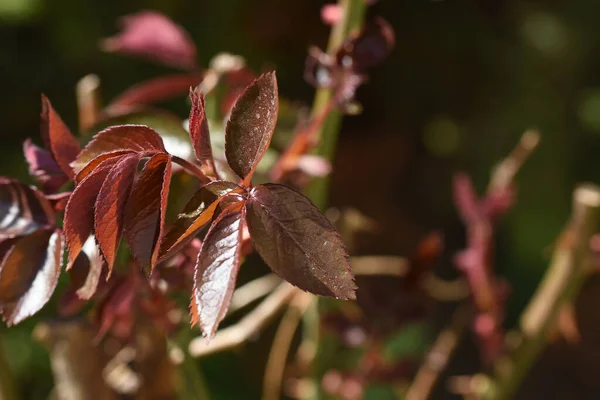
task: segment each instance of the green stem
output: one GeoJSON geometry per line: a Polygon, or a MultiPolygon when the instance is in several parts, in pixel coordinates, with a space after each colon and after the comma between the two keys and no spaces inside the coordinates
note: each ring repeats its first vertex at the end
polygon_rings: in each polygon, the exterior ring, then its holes
{"type": "MultiPolygon", "coordinates": [[[[338,4],[343,10],[342,17],[334,26],[331,32],[326,53],[333,57],[337,51],[351,34],[361,29],[367,6],[365,0],[338,0],[338,4]]],[[[306,394],[310,399],[318,399],[322,397],[320,386],[320,359],[321,352],[319,328],[320,319],[319,312],[319,303],[323,300],[316,298],[305,314],[303,320],[304,346],[315,350],[315,356],[312,368],[313,392],[306,394]]],[[[334,109],[329,115],[317,133],[318,143],[314,153],[330,162],[334,157],[342,121],[342,113],[334,109]]],[[[305,190],[306,195],[312,200],[314,204],[322,210],[326,208],[329,197],[329,177],[315,178],[305,190]]],[[[321,115],[330,105],[334,94],[332,89],[319,88],[316,92],[311,114],[313,119],[321,115]]]]}
{"type": "Polygon", "coordinates": [[[508,358],[497,364],[496,374],[485,388],[481,397],[486,400],[511,400],[531,368],[548,343],[549,333],[555,326],[562,307],[574,301],[589,270],[590,254],[590,239],[597,229],[600,221],[600,188],[589,185],[582,185],[575,190],[573,200],[573,212],[571,220],[560,239],[547,272],[538,289],[521,317],[522,342],[508,358]]]}
{"type": "MultiPolygon", "coordinates": [[[[339,0],[338,5],[344,10],[342,17],[334,26],[331,33],[327,49],[328,54],[334,56],[337,51],[348,37],[351,34],[359,30],[362,26],[366,8],[365,0],[339,0]]],[[[319,143],[314,153],[331,162],[334,157],[342,119],[342,114],[337,109],[330,113],[317,134],[319,143]]],[[[305,193],[319,208],[324,209],[327,205],[329,190],[329,178],[315,178],[307,188],[305,193]]],[[[328,106],[334,94],[332,89],[320,88],[316,93],[311,113],[313,118],[320,115],[328,106]]]]}
{"type": "Polygon", "coordinates": [[[1,338],[0,339],[0,400],[16,400],[18,397],[16,393],[15,383],[5,356],[3,345],[1,338]]]}

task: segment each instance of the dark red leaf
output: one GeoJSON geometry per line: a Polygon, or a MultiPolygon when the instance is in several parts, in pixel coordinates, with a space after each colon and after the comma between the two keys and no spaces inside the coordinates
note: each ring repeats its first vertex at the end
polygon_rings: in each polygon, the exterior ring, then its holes
{"type": "MultiPolygon", "coordinates": [[[[94,167],[108,158],[119,156],[128,152],[135,153],[140,153],[147,156],[159,153],[166,153],[162,139],[158,133],[149,127],[142,125],[121,125],[107,128],[96,135],[94,137],[81,152],[75,161],[71,164],[74,170],[78,175],[91,161],[94,167]]],[[[90,168],[86,168],[89,174],[90,168]]],[[[79,175],[77,179],[81,179],[79,175]]]]}
{"type": "Polygon", "coordinates": [[[278,110],[278,92],[276,76],[274,71],[263,75],[253,82],[238,99],[233,109],[226,127],[226,138],[225,149],[227,161],[235,173],[248,183],[257,165],[269,146],[276,123],[278,110]]]}
{"type": "Polygon", "coordinates": [[[42,95],[41,130],[41,135],[44,141],[46,147],[50,152],[52,156],[64,173],[70,178],[74,176],[73,172],[69,164],[76,158],[79,153],[80,149],[79,145],[67,127],[52,107],[46,96],[42,95]]]}
{"type": "Polygon", "coordinates": [[[213,181],[202,187],[195,193],[163,239],[161,243],[160,254],[159,258],[161,261],[172,255],[191,240],[211,221],[219,203],[227,194],[234,190],[243,190],[232,182],[224,181],[213,181]]]}
{"type": "Polygon", "coordinates": [[[65,210],[64,225],[64,231],[69,252],[68,258],[70,267],[79,254],[84,244],[93,232],[94,222],[94,205],[102,185],[112,168],[112,163],[106,162],[95,169],[92,173],[79,183],[73,192],[68,202],[65,210]]]}
{"type": "Polygon", "coordinates": [[[187,73],[157,77],[137,84],[124,91],[123,93],[113,100],[107,108],[111,113],[118,112],[122,112],[134,106],[153,104],[159,102],[168,100],[184,95],[188,92],[190,87],[195,87],[201,83],[203,79],[203,73],[187,73]]]}
{"type": "Polygon", "coordinates": [[[125,210],[124,225],[124,235],[127,240],[133,256],[140,267],[152,272],[158,258],[159,244],[162,238],[165,213],[167,206],[168,191],[171,178],[171,155],[157,154],[150,158],[144,167],[135,183],[125,210]]]}
{"type": "Polygon", "coordinates": [[[95,203],[94,214],[94,229],[96,238],[108,265],[110,275],[113,266],[117,249],[121,238],[124,214],[125,207],[130,194],[133,181],[137,172],[137,167],[141,157],[135,153],[123,156],[113,166],[102,185],[95,203]]]}
{"type": "Polygon", "coordinates": [[[41,185],[44,191],[52,193],[55,192],[68,181],[68,177],[58,165],[49,152],[33,144],[29,138],[23,144],[24,155],[29,167],[29,174],[37,180],[41,185]]]}
{"type": "Polygon", "coordinates": [[[57,284],[61,269],[63,241],[60,230],[40,229],[15,241],[4,257],[0,266],[0,312],[8,325],[16,324],[36,313],[48,302],[57,284]]]}
{"type": "Polygon", "coordinates": [[[79,299],[88,300],[95,294],[100,282],[100,278],[104,261],[99,248],[95,241],[94,237],[90,236],[84,244],[81,252],[77,257],[70,271],[72,284],[76,289],[76,294],[79,299]]]}
{"type": "Polygon", "coordinates": [[[233,294],[240,263],[240,252],[242,240],[244,213],[243,209],[239,212],[223,213],[212,225],[203,243],[199,254],[194,277],[194,285],[191,310],[198,315],[192,315],[192,320],[199,320],[200,326],[204,336],[213,338],[219,324],[226,314],[233,294]]]}
{"type": "Polygon", "coordinates": [[[213,165],[213,158],[208,123],[205,111],[205,100],[204,95],[196,90],[190,90],[190,97],[192,104],[189,119],[189,131],[195,154],[198,160],[213,165]]]}
{"type": "Polygon", "coordinates": [[[275,273],[292,284],[312,293],[344,299],[354,299],[356,289],[348,260],[347,252],[339,235],[326,217],[303,195],[285,186],[277,184],[266,184],[255,187],[251,192],[247,202],[247,221],[250,235],[258,252],[275,273]]]}
{"type": "Polygon", "coordinates": [[[54,225],[54,213],[50,204],[39,190],[34,187],[28,186],[14,180],[0,177],[0,239],[14,236],[27,234],[37,229],[54,225]]]}
{"type": "Polygon", "coordinates": [[[189,36],[183,29],[164,15],[151,11],[144,11],[121,18],[121,23],[123,30],[118,35],[104,40],[101,45],[105,51],[114,52],[139,56],[171,66],[187,69],[192,69],[196,67],[196,48],[189,36]]]}
{"type": "Polygon", "coordinates": [[[60,193],[54,194],[49,194],[44,197],[50,202],[50,203],[55,212],[64,211],[69,199],[72,192],[64,192],[60,193]]]}

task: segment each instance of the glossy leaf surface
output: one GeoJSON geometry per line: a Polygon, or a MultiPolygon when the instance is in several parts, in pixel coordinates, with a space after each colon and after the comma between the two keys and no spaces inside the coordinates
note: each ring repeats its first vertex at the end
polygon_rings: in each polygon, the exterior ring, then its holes
{"type": "Polygon", "coordinates": [[[190,90],[190,97],[192,104],[189,117],[189,128],[190,136],[196,157],[200,162],[213,162],[213,158],[209,131],[208,122],[205,111],[205,100],[204,95],[196,90],[190,90]]]}
{"type": "Polygon", "coordinates": [[[194,277],[194,287],[192,299],[192,312],[197,312],[197,316],[192,316],[193,321],[197,318],[204,336],[213,337],[219,324],[226,314],[233,293],[240,264],[240,254],[242,239],[242,226],[245,212],[243,211],[222,214],[211,227],[204,241],[199,254],[194,277]]]}
{"type": "Polygon", "coordinates": [[[356,289],[348,260],[348,256],[339,234],[324,215],[303,195],[285,186],[277,184],[266,184],[255,187],[251,192],[247,202],[247,221],[250,234],[257,251],[274,272],[292,284],[312,293],[344,299],[354,299],[356,289]]]}
{"type": "Polygon", "coordinates": [[[63,244],[62,235],[59,230],[45,229],[40,229],[28,235],[15,240],[4,256],[0,268],[0,312],[8,325],[16,324],[39,311],[49,300],[56,286],[60,274],[63,244]]]}
{"type": "Polygon", "coordinates": [[[50,204],[39,190],[16,181],[5,178],[0,178],[0,239],[26,234],[43,227],[47,227],[54,224],[54,213],[50,204]]]}
{"type": "Polygon", "coordinates": [[[240,187],[231,182],[225,181],[214,181],[204,186],[197,191],[174,222],[171,228],[165,236],[161,244],[160,257],[161,260],[167,258],[191,240],[211,221],[221,199],[232,190],[241,189],[240,187]]]}
{"type": "Polygon", "coordinates": [[[278,91],[275,73],[271,72],[263,75],[253,82],[238,99],[233,109],[226,127],[226,135],[225,150],[228,163],[237,175],[248,181],[257,165],[266,151],[270,143],[277,119],[278,105],[278,91]]]}

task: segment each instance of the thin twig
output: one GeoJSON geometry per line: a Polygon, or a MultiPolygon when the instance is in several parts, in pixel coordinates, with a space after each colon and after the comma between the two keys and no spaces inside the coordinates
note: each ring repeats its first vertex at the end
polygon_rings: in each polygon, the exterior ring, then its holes
{"type": "Polygon", "coordinates": [[[540,133],[536,130],[530,129],[523,134],[518,144],[509,155],[494,168],[488,189],[488,193],[495,191],[504,189],[513,183],[514,177],[521,167],[534,151],[540,142],[540,133]]]}
{"type": "Polygon", "coordinates": [[[296,331],[303,315],[307,309],[312,299],[311,295],[305,292],[298,291],[292,300],[277,330],[272,344],[267,363],[264,376],[263,389],[263,400],[275,400],[280,399],[281,390],[286,362],[291,344],[296,331]]]}
{"type": "Polygon", "coordinates": [[[468,326],[472,316],[472,311],[470,305],[463,305],[456,310],[448,327],[441,332],[426,356],[424,361],[412,382],[404,398],[406,400],[425,400],[429,398],[442,373],[447,366],[463,334],[468,326]]]}
{"type": "Polygon", "coordinates": [[[252,311],[236,324],[232,326],[219,331],[215,337],[209,342],[205,339],[200,337],[194,339],[190,342],[189,349],[189,353],[195,357],[200,357],[216,353],[225,350],[235,348],[242,345],[246,341],[257,333],[270,322],[273,317],[287,304],[298,289],[287,283],[283,283],[252,311]]]}
{"type": "Polygon", "coordinates": [[[554,327],[562,306],[567,304],[575,298],[587,273],[590,261],[590,239],[597,229],[600,218],[600,188],[592,185],[581,185],[574,190],[572,218],[561,235],[547,272],[534,296],[521,317],[522,341],[508,359],[498,363],[495,377],[485,392],[479,394],[483,399],[507,400],[512,398],[534,362],[547,344],[550,330],[554,327]]]}

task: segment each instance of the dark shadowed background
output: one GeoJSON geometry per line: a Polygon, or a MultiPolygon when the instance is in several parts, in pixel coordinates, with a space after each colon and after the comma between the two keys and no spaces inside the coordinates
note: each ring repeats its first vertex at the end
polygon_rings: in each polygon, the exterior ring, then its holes
{"type": "MultiPolygon", "coordinates": [[[[462,245],[465,237],[451,200],[451,177],[457,170],[470,173],[480,191],[484,191],[491,167],[511,150],[524,130],[537,127],[542,133],[542,145],[518,176],[518,202],[500,227],[497,260],[498,269],[512,284],[508,323],[514,323],[545,268],[552,243],[568,217],[572,187],[578,181],[600,181],[600,2],[581,0],[526,1],[380,0],[369,12],[384,16],[396,30],[397,45],[389,60],[372,72],[370,82],[359,90],[358,99],[364,106],[363,115],[346,118],[334,167],[331,199],[334,206],[352,206],[380,223],[381,232],[359,242],[356,253],[407,255],[425,233],[438,228],[446,234],[448,257],[462,245]]],[[[190,31],[204,65],[220,50],[243,55],[253,69],[276,68],[282,96],[310,104],[314,90],[301,79],[308,45],[325,46],[328,33],[319,16],[322,0],[140,0],[118,1],[74,0],[0,0],[0,174],[28,179],[20,146],[28,136],[39,142],[40,93],[46,93],[69,127],[76,128],[75,82],[88,73],[96,73],[102,81],[102,96],[107,101],[130,85],[170,70],[137,59],[101,52],[98,40],[116,33],[118,17],[146,9],[161,11],[190,31]]],[[[595,303],[600,302],[598,290],[589,287],[583,292],[580,310],[583,343],[570,348],[559,343],[550,350],[525,389],[523,398],[535,399],[598,398],[600,386],[600,320],[595,303]]],[[[239,351],[215,356],[201,362],[215,399],[258,398],[269,330],[261,340],[239,351]]],[[[34,323],[29,321],[13,329],[0,328],[1,338],[25,399],[45,399],[53,384],[46,352],[29,338],[34,323]]],[[[175,109],[183,118],[187,112],[183,102],[175,109]]],[[[43,314],[54,314],[50,304],[43,314]]]]}

